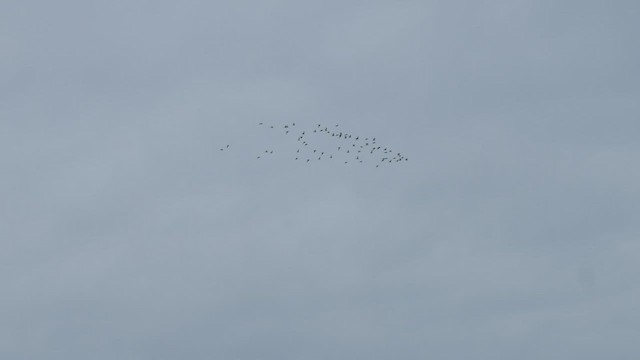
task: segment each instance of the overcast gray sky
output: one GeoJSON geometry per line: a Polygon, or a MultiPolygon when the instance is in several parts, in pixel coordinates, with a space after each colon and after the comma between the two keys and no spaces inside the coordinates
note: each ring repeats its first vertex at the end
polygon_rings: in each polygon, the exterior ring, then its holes
{"type": "Polygon", "coordinates": [[[0,359],[324,359],[640,359],[640,88],[639,1],[544,0],[430,1],[155,1],[133,0],[89,1],[2,0],[0,8],[0,359]],[[293,160],[292,139],[257,126],[259,122],[308,128],[317,123],[336,124],[350,133],[373,137],[409,157],[410,161],[379,168],[323,161],[302,164],[293,160]],[[275,149],[273,156],[255,159],[263,148],[275,149]]]}

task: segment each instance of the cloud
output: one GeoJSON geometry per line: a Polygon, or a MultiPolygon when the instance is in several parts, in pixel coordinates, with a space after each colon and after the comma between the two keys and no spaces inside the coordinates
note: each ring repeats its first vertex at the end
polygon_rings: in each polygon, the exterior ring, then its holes
{"type": "Polygon", "coordinates": [[[566,359],[633,358],[637,353],[637,292],[638,176],[636,60],[634,3],[494,1],[484,3],[351,1],[304,4],[288,1],[243,4],[194,0],[181,3],[133,1],[92,4],[84,2],[9,2],[0,6],[0,181],[0,285],[0,354],[4,358],[54,359],[273,358],[367,358],[566,359]],[[354,166],[323,161],[301,165],[291,158],[298,143],[289,135],[256,126],[260,122],[309,128],[318,123],[339,124],[344,131],[374,137],[411,159],[394,167],[354,166]],[[255,156],[268,148],[275,154],[259,161],[255,156]]]}

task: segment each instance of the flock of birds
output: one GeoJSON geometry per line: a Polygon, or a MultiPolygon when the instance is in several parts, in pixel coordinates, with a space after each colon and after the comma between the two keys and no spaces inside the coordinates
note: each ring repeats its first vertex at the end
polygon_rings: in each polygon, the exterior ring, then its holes
{"type": "MultiPolygon", "coordinates": [[[[378,167],[409,160],[407,157],[398,152],[394,152],[391,148],[378,145],[375,137],[371,138],[358,136],[339,130],[339,124],[331,127],[318,124],[311,129],[302,129],[294,123],[282,125],[267,125],[260,121],[259,126],[275,130],[280,130],[285,135],[297,138],[297,150],[292,156],[293,160],[308,163],[316,161],[340,161],[346,164],[354,163],[359,164],[371,163],[378,167]],[[333,140],[335,145],[330,148],[314,145],[316,140],[320,135],[333,140]]],[[[273,149],[267,149],[256,155],[257,160],[274,153],[273,149]]],[[[230,145],[220,148],[221,152],[229,149],[230,145]]]]}

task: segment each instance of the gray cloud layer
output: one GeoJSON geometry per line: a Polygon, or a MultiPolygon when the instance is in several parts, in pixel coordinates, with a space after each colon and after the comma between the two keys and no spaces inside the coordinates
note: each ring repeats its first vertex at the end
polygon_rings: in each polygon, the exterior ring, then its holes
{"type": "Polygon", "coordinates": [[[285,0],[256,2],[208,1],[8,1],[0,4],[0,214],[0,357],[4,359],[569,359],[634,359],[640,357],[639,221],[640,209],[638,47],[640,5],[632,1],[329,1],[306,3],[285,0]],[[259,123],[337,124],[351,132],[374,137],[409,156],[410,162],[382,169],[332,163],[298,164],[290,158],[290,139],[257,128],[259,123]],[[278,155],[258,162],[255,153],[272,146],[278,155]]]}

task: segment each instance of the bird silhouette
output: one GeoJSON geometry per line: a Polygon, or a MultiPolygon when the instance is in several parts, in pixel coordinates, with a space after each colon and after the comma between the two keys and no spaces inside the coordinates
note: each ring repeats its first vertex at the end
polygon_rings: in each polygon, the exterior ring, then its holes
{"type": "MultiPolygon", "coordinates": [[[[360,164],[367,163],[368,159],[381,161],[381,163],[373,163],[374,167],[379,167],[385,163],[396,163],[409,160],[402,153],[393,151],[390,147],[382,147],[376,143],[377,137],[360,137],[359,135],[336,130],[334,131],[327,126],[318,123],[310,128],[305,129],[303,125],[293,122],[286,124],[266,124],[272,129],[277,127],[283,130],[282,135],[287,135],[292,131],[291,127],[297,126],[301,130],[297,133],[296,140],[303,145],[296,149],[294,160],[304,160],[302,154],[306,146],[314,145],[312,154],[319,155],[317,160],[321,160],[325,153],[324,146],[330,146],[329,141],[334,141],[337,148],[336,158],[339,158],[342,148],[345,147],[345,153],[351,155],[351,149],[354,149],[353,158],[344,157],[342,160],[347,164],[355,162],[360,164]],[[305,136],[307,130],[313,130],[314,135],[310,138],[305,136]],[[375,156],[378,149],[380,152],[380,157],[375,156]],[[351,143],[351,147],[347,146],[351,143]],[[324,140],[322,135],[325,135],[324,140]]],[[[265,154],[274,154],[276,149],[266,149],[265,154]]],[[[226,144],[226,147],[220,148],[220,152],[230,148],[230,144],[226,144]]],[[[334,159],[333,154],[327,153],[330,159],[334,159]]],[[[306,159],[308,163],[311,162],[312,157],[306,159]]],[[[259,125],[265,125],[265,122],[259,122],[259,125]]],[[[339,128],[340,124],[335,124],[335,128],[339,128]]],[[[256,158],[260,159],[261,155],[256,158]]]]}

